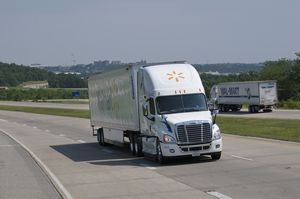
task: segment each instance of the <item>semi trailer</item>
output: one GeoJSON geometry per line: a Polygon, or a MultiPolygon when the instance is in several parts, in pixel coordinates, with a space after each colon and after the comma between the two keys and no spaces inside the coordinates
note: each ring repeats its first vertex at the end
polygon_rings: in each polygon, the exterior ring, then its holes
{"type": "Polygon", "coordinates": [[[235,111],[239,111],[242,107],[242,105],[248,105],[248,112],[255,113],[261,110],[265,112],[270,112],[278,101],[277,92],[277,85],[275,80],[270,80],[268,81],[258,81],[236,82],[232,82],[220,83],[212,87],[210,94],[211,98],[210,99],[211,103],[215,104],[221,112],[235,111]]]}
{"type": "Polygon", "coordinates": [[[214,119],[217,113],[209,111],[205,92],[199,75],[193,66],[185,62],[166,62],[144,65],[130,65],[123,68],[97,74],[91,76],[88,80],[90,114],[90,118],[93,134],[97,139],[100,145],[111,144],[122,145],[129,143],[130,149],[133,155],[140,156],[146,155],[153,156],[161,163],[168,158],[182,156],[194,156],[209,155],[215,160],[220,159],[222,150],[222,139],[220,130],[214,119]]]}

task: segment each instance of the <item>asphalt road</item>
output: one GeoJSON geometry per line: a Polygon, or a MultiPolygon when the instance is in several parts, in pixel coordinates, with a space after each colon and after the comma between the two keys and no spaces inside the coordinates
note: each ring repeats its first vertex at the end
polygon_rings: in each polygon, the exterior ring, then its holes
{"type": "MultiPolygon", "coordinates": [[[[261,118],[265,118],[286,119],[300,119],[300,110],[291,110],[277,109],[272,112],[268,112],[250,113],[246,110],[242,110],[238,112],[219,113],[220,116],[242,117],[261,118]]],[[[89,104],[75,104],[55,103],[47,103],[37,102],[39,103],[33,102],[24,102],[4,101],[0,101],[0,105],[22,106],[37,107],[59,108],[74,109],[89,110],[89,104]]]]}
{"type": "Polygon", "coordinates": [[[202,198],[209,197],[207,191],[223,197],[218,198],[279,198],[300,198],[300,144],[287,142],[243,137],[227,135],[223,135],[224,143],[224,150],[221,160],[213,161],[208,157],[169,161],[166,165],[161,166],[149,160],[133,158],[128,149],[111,146],[101,147],[95,142],[96,138],[92,137],[88,119],[82,119],[0,111],[0,128],[11,133],[33,150],[59,179],[68,191],[76,198],[202,198]]]}
{"type": "Polygon", "coordinates": [[[61,197],[41,169],[31,157],[23,148],[10,138],[0,131],[0,199],[11,198],[20,198],[24,199],[41,198],[61,198],[61,197]]]}

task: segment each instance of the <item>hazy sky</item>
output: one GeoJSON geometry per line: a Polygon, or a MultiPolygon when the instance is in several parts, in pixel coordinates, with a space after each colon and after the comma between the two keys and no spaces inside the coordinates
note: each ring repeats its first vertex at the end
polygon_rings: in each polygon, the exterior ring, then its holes
{"type": "Polygon", "coordinates": [[[71,65],[75,59],[76,63],[90,63],[96,60],[120,60],[124,62],[132,62],[145,59],[149,62],[176,60],[186,60],[191,63],[260,62],[282,58],[295,58],[294,53],[300,51],[300,0],[168,0],[0,0],[0,61],[5,62],[23,64],[39,63],[43,65],[71,65]]]}

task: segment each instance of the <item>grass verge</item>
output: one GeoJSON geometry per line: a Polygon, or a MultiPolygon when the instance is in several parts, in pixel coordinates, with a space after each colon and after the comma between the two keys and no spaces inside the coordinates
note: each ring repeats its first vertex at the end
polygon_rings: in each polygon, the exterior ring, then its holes
{"type": "Polygon", "coordinates": [[[69,109],[51,108],[30,107],[20,106],[12,106],[0,105],[0,110],[16,111],[23,112],[33,113],[40,114],[54,115],[61,116],[65,116],[83,118],[89,118],[89,111],[87,110],[69,109]]]}
{"type": "Polygon", "coordinates": [[[300,142],[300,120],[273,119],[266,119],[246,118],[226,117],[222,117],[218,116],[216,122],[220,126],[221,132],[228,134],[257,137],[274,139],[288,141],[300,142]]]}
{"type": "MultiPolygon", "coordinates": [[[[242,118],[231,117],[227,117],[217,116],[217,124],[220,126],[222,133],[246,136],[258,137],[289,141],[300,142],[300,120],[269,119],[242,118]]],[[[10,106],[0,105],[0,110],[16,111],[32,113],[53,115],[74,117],[83,118],[89,118],[89,111],[87,110],[63,109],[55,108],[40,108],[32,107],[14,106],[10,106]]]]}

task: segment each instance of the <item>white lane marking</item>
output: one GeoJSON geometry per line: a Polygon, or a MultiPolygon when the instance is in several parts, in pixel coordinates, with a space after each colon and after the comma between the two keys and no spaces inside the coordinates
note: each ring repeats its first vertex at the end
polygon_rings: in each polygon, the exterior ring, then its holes
{"type": "Polygon", "coordinates": [[[207,194],[217,197],[219,199],[232,199],[232,198],[228,196],[215,191],[209,191],[205,193],[207,193],[207,194]]]}
{"type": "Polygon", "coordinates": [[[63,198],[69,199],[73,199],[73,197],[72,196],[64,186],[49,168],[43,163],[41,159],[38,158],[31,150],[18,140],[9,133],[1,129],[0,130],[1,131],[3,132],[16,142],[24,148],[31,156],[37,163],[47,175],[53,184],[56,188],[63,196],[63,198]]]}
{"type": "Polygon", "coordinates": [[[35,126],[32,127],[35,129],[37,129],[37,127],[35,126]]]}
{"type": "Polygon", "coordinates": [[[253,159],[247,158],[241,156],[231,155],[232,157],[245,160],[252,161],[253,161],[253,159]]]}
{"type": "Polygon", "coordinates": [[[45,132],[50,132],[50,130],[46,129],[45,132]]]}
{"type": "Polygon", "coordinates": [[[142,166],[148,169],[152,170],[156,170],[158,168],[150,166],[146,164],[139,164],[142,166]]]}
{"type": "Polygon", "coordinates": [[[27,124],[22,124],[22,126],[27,126],[27,124]]]}
{"type": "Polygon", "coordinates": [[[8,121],[4,119],[0,119],[0,121],[4,122],[8,122],[8,121]]]}
{"type": "Polygon", "coordinates": [[[99,160],[87,161],[90,163],[94,163],[92,162],[96,163],[100,163],[111,162],[126,161],[136,160],[143,159],[143,157],[138,157],[134,158],[125,158],[115,159],[111,159],[99,160]]]}
{"type": "Polygon", "coordinates": [[[80,140],[76,140],[80,143],[86,143],[86,141],[80,140]]]}
{"type": "Polygon", "coordinates": [[[59,134],[59,136],[64,137],[66,135],[63,134],[59,134]]]}

